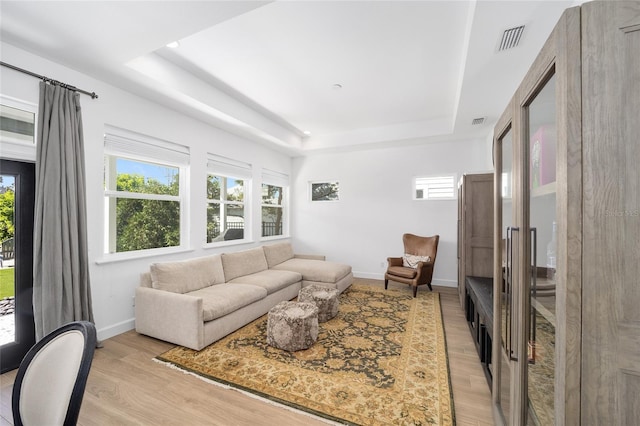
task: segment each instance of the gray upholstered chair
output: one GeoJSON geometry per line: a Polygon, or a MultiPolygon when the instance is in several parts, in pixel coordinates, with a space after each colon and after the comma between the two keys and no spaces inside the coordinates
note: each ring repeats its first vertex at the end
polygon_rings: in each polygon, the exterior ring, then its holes
{"type": "Polygon", "coordinates": [[[34,345],[25,356],[19,367],[13,387],[12,407],[15,426],[27,425],[75,425],[78,418],[86,384],[96,345],[96,333],[95,326],[89,322],[80,321],[67,324],[50,333],[34,345]]]}
{"type": "Polygon", "coordinates": [[[423,237],[407,233],[403,235],[404,251],[404,257],[388,257],[388,268],[385,274],[385,289],[387,289],[389,280],[410,285],[413,289],[413,296],[416,297],[418,286],[426,284],[432,291],[431,284],[436,257],[439,239],[439,235],[428,237],[423,237]]]}

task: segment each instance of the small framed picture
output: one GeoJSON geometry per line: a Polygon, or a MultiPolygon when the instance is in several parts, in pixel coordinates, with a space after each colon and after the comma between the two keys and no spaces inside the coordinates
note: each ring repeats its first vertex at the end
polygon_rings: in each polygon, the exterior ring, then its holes
{"type": "Polygon", "coordinates": [[[310,199],[312,202],[319,201],[339,201],[339,181],[322,181],[320,182],[310,182],[310,199]]]}

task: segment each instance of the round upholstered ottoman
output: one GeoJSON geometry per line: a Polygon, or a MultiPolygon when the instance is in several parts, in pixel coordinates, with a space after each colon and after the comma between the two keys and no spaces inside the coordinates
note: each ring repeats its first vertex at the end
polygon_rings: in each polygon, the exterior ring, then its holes
{"type": "Polygon", "coordinates": [[[309,348],[316,341],[318,334],[318,308],[312,303],[304,303],[284,301],[279,303],[270,310],[268,314],[267,331],[267,343],[271,346],[291,352],[309,348]]]}
{"type": "Polygon", "coordinates": [[[337,289],[333,289],[323,286],[311,285],[300,289],[298,297],[298,302],[308,302],[313,303],[319,308],[318,317],[318,322],[325,322],[331,319],[337,315],[339,306],[339,292],[337,289]]]}

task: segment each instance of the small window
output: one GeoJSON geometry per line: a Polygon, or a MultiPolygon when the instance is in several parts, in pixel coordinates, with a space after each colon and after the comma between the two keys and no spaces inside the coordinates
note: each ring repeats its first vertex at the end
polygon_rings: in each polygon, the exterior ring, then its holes
{"type": "Polygon", "coordinates": [[[276,237],[286,235],[285,229],[286,225],[286,194],[288,191],[288,176],[276,172],[266,171],[263,174],[261,216],[262,214],[262,237],[276,237]]]}
{"type": "Polygon", "coordinates": [[[251,230],[248,224],[250,216],[245,202],[251,198],[246,195],[250,187],[251,165],[230,159],[210,154],[208,162],[207,191],[207,243],[216,243],[233,240],[242,240],[248,238],[247,232],[251,230]]]}
{"type": "Polygon", "coordinates": [[[119,253],[173,247],[186,246],[186,212],[187,204],[185,200],[188,157],[188,148],[138,135],[132,135],[127,132],[127,138],[113,132],[105,134],[105,161],[104,174],[106,230],[105,253],[119,253]]]}
{"type": "Polygon", "coordinates": [[[455,174],[450,175],[430,176],[414,178],[414,200],[450,200],[456,198],[455,181],[455,174]]]}
{"type": "Polygon", "coordinates": [[[36,119],[37,105],[25,102],[11,97],[0,95],[0,144],[2,148],[2,156],[5,158],[10,158],[28,161],[35,161],[36,157],[36,119]]]}

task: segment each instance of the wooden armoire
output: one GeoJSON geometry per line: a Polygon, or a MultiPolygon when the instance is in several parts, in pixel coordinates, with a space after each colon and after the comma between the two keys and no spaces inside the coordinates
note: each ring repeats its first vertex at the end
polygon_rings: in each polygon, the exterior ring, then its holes
{"type": "Polygon", "coordinates": [[[464,174],[460,179],[458,187],[458,289],[461,306],[465,309],[465,280],[466,276],[493,277],[493,212],[494,208],[493,195],[493,173],[480,173],[478,174],[464,174]]]}
{"type": "Polygon", "coordinates": [[[523,425],[634,425],[640,417],[640,234],[640,2],[596,1],[566,10],[497,123],[494,136],[495,174],[495,211],[494,258],[493,386],[494,418],[496,424],[523,425]]]}

